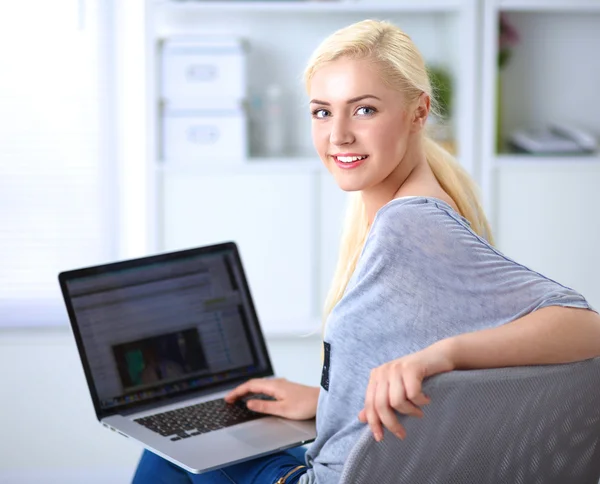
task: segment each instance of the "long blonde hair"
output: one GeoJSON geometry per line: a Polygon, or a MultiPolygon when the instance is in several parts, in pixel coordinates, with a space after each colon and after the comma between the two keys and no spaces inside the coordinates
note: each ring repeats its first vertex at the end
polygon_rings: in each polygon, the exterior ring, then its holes
{"type": "MultiPolygon", "coordinates": [[[[434,95],[424,60],[409,36],[396,26],[388,22],[373,20],[364,20],[337,31],[324,40],[313,53],[304,72],[307,92],[314,73],[325,64],[340,58],[365,59],[373,60],[380,68],[383,82],[402,93],[408,103],[415,102],[423,92],[431,97],[432,112],[437,112],[434,95]]],[[[476,184],[452,155],[424,133],[423,144],[427,161],[440,185],[455,202],[460,212],[471,224],[472,230],[493,244],[491,230],[480,203],[476,184]]],[[[345,221],[337,265],[324,308],[324,321],[341,298],[354,271],[369,230],[368,220],[360,191],[351,194],[345,221]]]]}

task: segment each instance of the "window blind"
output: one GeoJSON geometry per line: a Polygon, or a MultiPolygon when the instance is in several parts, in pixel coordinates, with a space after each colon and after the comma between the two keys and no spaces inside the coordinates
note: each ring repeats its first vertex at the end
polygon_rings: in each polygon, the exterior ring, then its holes
{"type": "Polygon", "coordinates": [[[0,326],[32,326],[66,324],[67,320],[57,279],[60,271],[103,262],[115,255],[115,232],[111,227],[113,183],[109,177],[111,160],[106,156],[105,110],[106,96],[101,89],[104,57],[102,53],[103,29],[100,0],[29,0],[4,4],[0,22],[0,326]]]}

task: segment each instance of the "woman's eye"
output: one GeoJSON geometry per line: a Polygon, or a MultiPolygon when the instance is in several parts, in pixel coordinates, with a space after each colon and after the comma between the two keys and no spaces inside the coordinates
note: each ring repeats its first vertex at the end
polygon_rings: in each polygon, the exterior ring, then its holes
{"type": "Polygon", "coordinates": [[[362,115],[366,115],[368,116],[373,114],[377,111],[375,109],[367,106],[362,106],[364,107],[359,107],[357,110],[357,114],[362,115]]]}
{"type": "Polygon", "coordinates": [[[326,117],[330,114],[329,113],[327,110],[323,109],[317,109],[312,112],[313,117],[321,119],[326,117]]]}

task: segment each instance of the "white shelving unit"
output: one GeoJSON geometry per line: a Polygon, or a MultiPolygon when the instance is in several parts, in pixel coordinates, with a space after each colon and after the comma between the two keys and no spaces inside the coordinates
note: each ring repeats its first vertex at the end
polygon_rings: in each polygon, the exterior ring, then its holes
{"type": "Polygon", "coordinates": [[[144,84],[147,119],[145,125],[150,140],[157,140],[160,132],[160,101],[157,90],[160,40],[176,34],[230,33],[247,41],[248,96],[264,93],[267,83],[274,82],[283,87],[288,150],[283,158],[267,158],[256,143],[251,144],[251,157],[237,167],[203,165],[183,160],[160,160],[157,142],[147,145],[146,196],[154,205],[153,230],[149,231],[148,252],[167,251],[232,239],[239,243],[260,318],[267,334],[303,334],[320,331],[320,314],[336,261],[346,196],[335,184],[318,159],[312,145],[308,101],[302,82],[302,73],[309,55],[324,38],[337,29],[366,18],[388,19],[401,27],[411,36],[429,64],[441,65],[451,71],[455,85],[454,100],[454,127],[459,159],[470,172],[475,174],[475,113],[477,100],[476,37],[478,3],[474,0],[413,0],[372,2],[366,1],[284,1],[254,2],[150,1],[145,3],[145,35],[143,40],[145,65],[138,72],[147,74],[144,84]]]}
{"type": "Polygon", "coordinates": [[[334,267],[346,198],[320,164],[312,146],[308,108],[301,77],[307,58],[320,41],[334,30],[366,18],[389,19],[409,33],[429,64],[440,64],[451,70],[455,82],[454,119],[459,160],[479,181],[500,249],[517,260],[580,291],[600,308],[600,283],[589,275],[600,271],[596,249],[600,244],[600,225],[594,210],[596,187],[600,186],[600,157],[535,157],[495,151],[498,14],[505,10],[522,37],[502,75],[502,132],[558,120],[578,124],[600,135],[599,61],[596,50],[600,42],[600,0],[422,0],[352,1],[169,1],[139,0],[125,3],[118,11],[116,45],[120,53],[117,119],[121,127],[119,147],[125,161],[119,175],[123,183],[121,256],[128,257],[233,239],[239,242],[262,323],[269,334],[299,334],[319,330],[322,304],[334,267]],[[250,158],[237,167],[202,165],[183,160],[159,159],[160,103],[157,95],[159,40],[173,34],[195,34],[208,31],[234,34],[248,41],[248,95],[261,94],[270,81],[284,87],[288,148],[285,157],[268,158],[254,142],[250,158]]]}
{"type": "Polygon", "coordinates": [[[600,59],[597,52],[600,41],[600,2],[593,0],[485,0],[483,12],[483,58],[481,111],[481,179],[486,209],[491,218],[499,248],[513,258],[581,292],[596,306],[600,305],[600,285],[597,276],[600,266],[597,249],[600,244],[600,226],[596,212],[596,192],[600,182],[600,155],[566,156],[542,156],[510,153],[504,146],[498,154],[496,147],[497,117],[497,89],[501,85],[501,132],[505,138],[514,129],[542,127],[548,123],[560,121],[584,128],[596,135],[600,135],[600,98],[597,93],[600,82],[600,59]],[[512,49],[512,57],[501,73],[501,82],[498,82],[497,45],[499,14],[504,11],[521,38],[512,49]]]}

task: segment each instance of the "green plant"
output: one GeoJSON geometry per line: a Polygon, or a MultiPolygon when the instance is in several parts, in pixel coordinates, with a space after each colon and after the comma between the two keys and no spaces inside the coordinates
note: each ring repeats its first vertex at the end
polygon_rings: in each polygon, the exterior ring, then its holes
{"type": "Polygon", "coordinates": [[[436,100],[439,113],[442,118],[446,119],[450,117],[452,113],[453,89],[453,80],[448,70],[440,66],[432,65],[427,68],[430,80],[433,90],[434,99],[436,100]]]}

